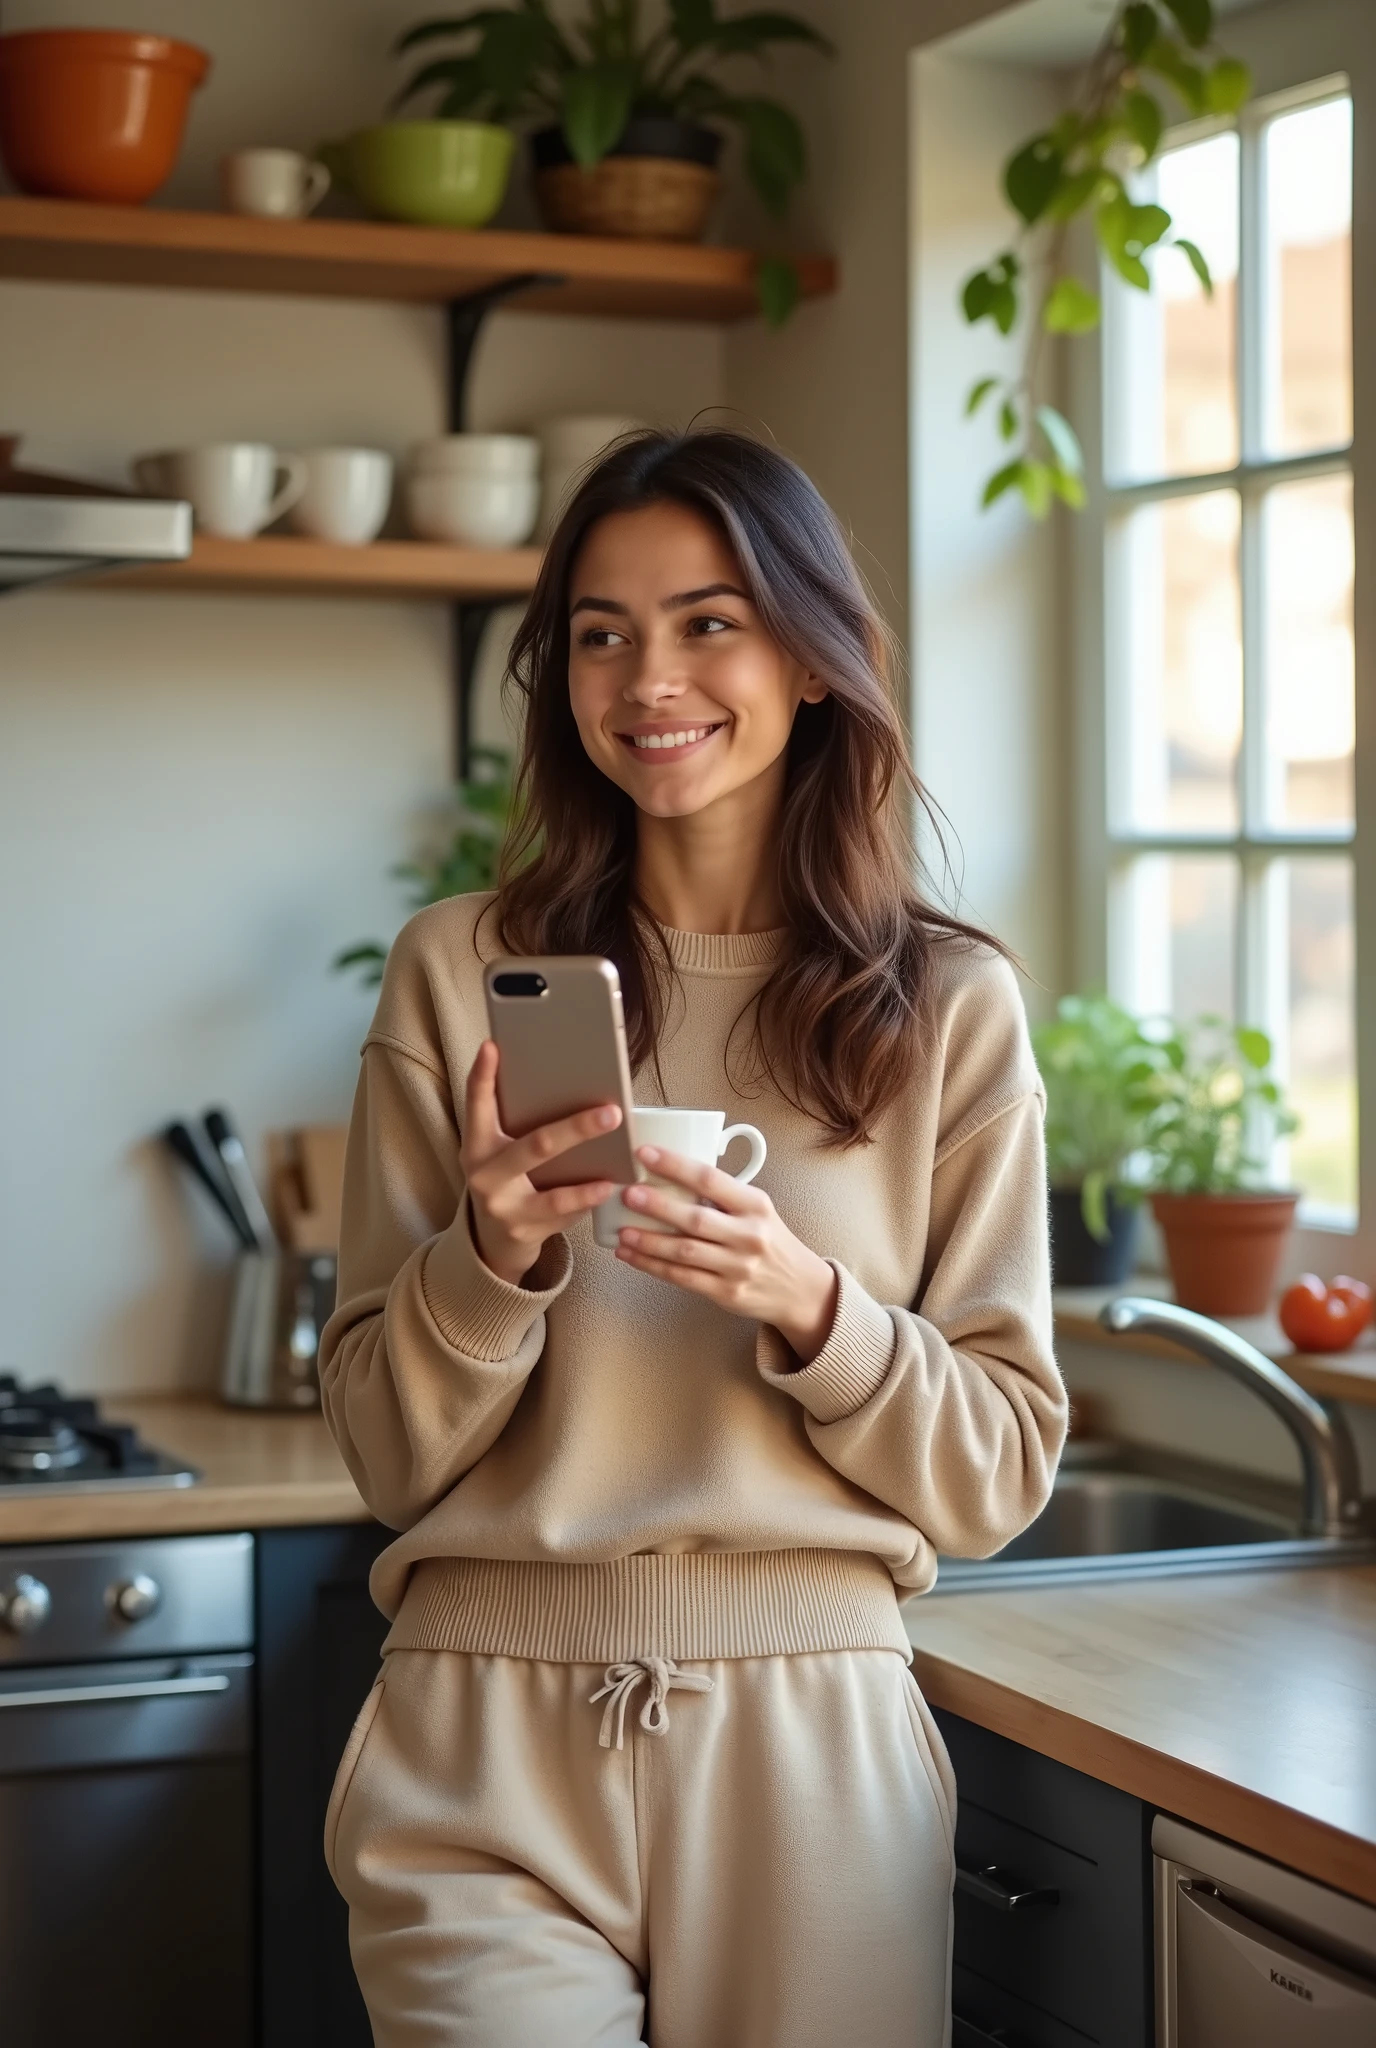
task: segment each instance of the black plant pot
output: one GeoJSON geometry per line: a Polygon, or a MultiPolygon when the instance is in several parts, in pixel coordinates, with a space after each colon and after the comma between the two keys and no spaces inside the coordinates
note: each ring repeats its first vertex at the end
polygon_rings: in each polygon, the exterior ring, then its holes
{"type": "Polygon", "coordinates": [[[1106,1203],[1106,1217],[1110,1236],[1101,1244],[1087,1229],[1081,1211],[1081,1190],[1077,1187],[1056,1187],[1050,1191],[1050,1211],[1053,1284],[1059,1287],[1100,1287],[1120,1284],[1132,1270],[1137,1246],[1140,1206],[1121,1203],[1109,1192],[1106,1203]]]}
{"type": "MultiPolygon", "coordinates": [[[[678,160],[716,168],[723,145],[723,135],[703,124],[667,114],[654,112],[633,112],[617,144],[607,153],[612,156],[634,156],[678,160]]],[[[556,124],[534,131],[529,138],[533,167],[537,172],[574,161],[560,126],[556,124]]]]}

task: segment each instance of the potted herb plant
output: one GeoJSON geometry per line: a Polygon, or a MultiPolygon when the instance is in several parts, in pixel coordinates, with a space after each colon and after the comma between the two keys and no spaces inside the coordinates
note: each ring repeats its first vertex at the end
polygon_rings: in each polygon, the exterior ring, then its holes
{"type": "Polygon", "coordinates": [[[1059,1286],[1107,1286],[1119,1283],[1132,1268],[1136,1249],[1142,1188],[1130,1169],[1146,1140],[1149,1118],[1160,1097],[1155,1078],[1164,1055],[1129,1012],[1103,995],[1069,995],[1059,1002],[1054,1019],[1033,1029],[1033,1045],[1047,1094],[1046,1141],[1050,1193],[1053,1278],[1059,1286]]]}
{"type": "Polygon", "coordinates": [[[1265,1032],[1206,1015],[1189,1027],[1175,1027],[1159,1041],[1162,1063],[1152,1082],[1156,1097],[1148,1140],[1153,1213],[1162,1232],[1176,1297],[1180,1304],[1211,1315],[1246,1316],[1267,1309],[1298,1197],[1295,1192],[1266,1185],[1275,1140],[1297,1127],[1271,1071],[1272,1046],[1265,1032]]]}
{"type": "Polygon", "coordinates": [[[398,54],[443,44],[402,87],[399,103],[433,91],[439,117],[530,125],[537,198],[548,224],[557,230],[692,241],[703,234],[715,192],[724,121],[742,133],[747,176],[770,211],[781,217],[806,170],[806,142],[794,113],[776,99],[738,90],[730,82],[739,59],[761,60],[776,45],[793,44],[828,53],[831,45],[807,22],[778,11],[720,15],[715,0],[671,0],[655,27],[642,24],[638,0],[588,0],[578,19],[556,18],[545,0],[421,21],[398,38],[398,54]]]}

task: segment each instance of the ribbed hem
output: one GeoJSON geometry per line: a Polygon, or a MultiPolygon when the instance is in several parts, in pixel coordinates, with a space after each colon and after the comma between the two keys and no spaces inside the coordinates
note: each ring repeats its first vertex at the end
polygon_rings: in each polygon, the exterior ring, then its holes
{"type": "Polygon", "coordinates": [[[911,1656],[892,1578],[880,1561],[866,1553],[800,1549],[750,1553],[704,1552],[635,1555],[602,1563],[435,1558],[415,1566],[385,1649],[430,1649],[565,1662],[607,1662],[651,1656],[698,1660],[886,1648],[911,1656]]]}
{"type": "Polygon", "coordinates": [[[797,1398],[818,1423],[827,1424],[854,1413],[875,1395],[890,1371],[897,1342],[892,1318],[838,1261],[829,1261],[837,1275],[838,1291],[833,1327],[821,1352],[806,1367],[788,1366],[794,1354],[774,1327],[761,1324],[756,1346],[756,1366],[767,1383],[797,1398]]]}
{"type": "Polygon", "coordinates": [[[662,936],[674,966],[681,973],[726,976],[755,973],[772,962],[780,951],[786,933],[784,929],[729,935],[688,932],[661,926],[662,936]]]}
{"type": "Polygon", "coordinates": [[[484,1363],[502,1362],[515,1354],[528,1330],[568,1283],[572,1268],[572,1254],[566,1238],[558,1233],[546,1242],[524,1285],[515,1285],[502,1280],[485,1265],[472,1240],[467,1199],[463,1199],[450,1228],[433,1245],[422,1268],[422,1289],[427,1307],[446,1343],[465,1356],[484,1363]]]}

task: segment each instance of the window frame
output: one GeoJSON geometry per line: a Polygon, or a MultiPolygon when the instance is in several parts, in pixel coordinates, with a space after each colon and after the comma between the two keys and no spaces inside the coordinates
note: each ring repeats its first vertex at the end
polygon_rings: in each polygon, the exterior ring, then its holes
{"type": "Polygon", "coordinates": [[[1104,433],[1111,323],[1080,365],[1067,395],[1093,477],[1089,510],[1069,550],[1079,682],[1076,751],[1079,859],[1074,936],[1080,983],[1121,991],[1132,979],[1125,970],[1127,878],[1131,862],[1144,854],[1217,854],[1235,858],[1242,901],[1237,924],[1236,1013],[1247,1022],[1266,1018],[1274,1009],[1275,962],[1268,958],[1267,930],[1278,930],[1265,898],[1282,861],[1344,854],[1352,863],[1354,919],[1358,941],[1354,981],[1358,1126],[1358,1220],[1338,1219],[1306,1203],[1294,1246],[1298,1261],[1330,1273],[1376,1251],[1376,1118],[1359,1108],[1376,1102],[1376,948],[1362,947],[1363,905],[1373,899],[1369,820],[1376,820],[1376,760],[1372,760],[1362,566],[1371,559],[1359,449],[1369,381],[1362,340],[1371,293],[1360,278],[1365,236],[1360,133],[1368,65],[1325,63],[1322,46],[1303,51],[1304,33],[1293,38],[1288,83],[1261,73],[1255,98],[1237,120],[1183,123],[1170,130],[1169,146],[1180,146],[1232,127],[1240,138],[1240,264],[1237,312],[1239,459],[1229,470],[1124,484],[1104,480],[1104,433]],[[1219,834],[1124,828],[1115,780],[1123,756],[1119,735],[1127,704],[1114,665],[1117,557],[1125,519],[1138,505],[1169,502],[1217,489],[1233,489],[1239,494],[1244,712],[1237,829],[1219,834]],[[1288,481],[1351,474],[1357,567],[1355,824],[1352,829],[1291,827],[1266,822],[1265,781],[1263,502],[1268,491],[1288,481]],[[1354,121],[1353,300],[1353,441],[1299,456],[1266,454],[1263,443],[1265,393],[1260,355],[1264,309],[1263,130],[1278,115],[1350,94],[1354,121]]]}

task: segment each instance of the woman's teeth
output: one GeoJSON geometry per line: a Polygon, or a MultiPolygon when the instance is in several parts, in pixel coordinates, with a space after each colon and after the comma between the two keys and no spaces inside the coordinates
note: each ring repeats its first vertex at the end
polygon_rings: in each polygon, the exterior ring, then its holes
{"type": "Polygon", "coordinates": [[[715,724],[697,727],[691,727],[672,732],[629,735],[637,749],[652,749],[669,748],[690,744],[706,737],[718,728],[715,724]]]}

